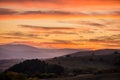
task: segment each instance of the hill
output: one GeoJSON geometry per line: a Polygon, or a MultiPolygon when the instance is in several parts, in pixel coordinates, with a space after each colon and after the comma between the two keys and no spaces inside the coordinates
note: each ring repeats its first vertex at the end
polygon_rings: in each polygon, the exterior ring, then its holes
{"type": "Polygon", "coordinates": [[[104,50],[89,51],[85,52],[79,52],[63,56],[54,58],[52,59],[48,59],[47,61],[48,63],[59,64],[63,66],[68,69],[86,69],[90,68],[91,70],[94,69],[99,69],[97,70],[106,69],[115,68],[117,67],[113,64],[115,64],[120,61],[120,52],[119,52],[120,50],[116,49],[106,49],[104,50]]]}
{"type": "MultiPolygon", "coordinates": [[[[101,50],[88,51],[81,51],[69,54],[70,56],[74,57],[83,56],[96,55],[100,55],[113,54],[115,52],[116,52],[120,53],[120,49],[99,49],[101,50]]],[[[65,54],[65,56],[66,56],[66,55],[65,54]]]]}
{"type": "Polygon", "coordinates": [[[26,59],[32,59],[36,58],[41,59],[41,58],[45,59],[46,58],[50,58],[58,56],[60,56],[71,53],[79,51],[80,50],[74,49],[53,49],[39,48],[26,45],[22,44],[7,44],[5,45],[0,45],[0,59],[19,59],[23,58],[26,59]]]}
{"type": "Polygon", "coordinates": [[[44,77],[44,74],[47,74],[48,76],[48,74],[54,77],[55,77],[62,74],[63,72],[64,74],[64,68],[62,66],[55,64],[49,64],[44,61],[37,59],[33,59],[29,60],[26,60],[18,64],[16,64],[5,71],[6,72],[12,72],[10,71],[14,72],[26,74],[27,76],[34,77],[40,77],[40,78],[44,77]]]}
{"type": "MultiPolygon", "coordinates": [[[[16,64],[5,71],[5,77],[8,73],[13,75],[18,74],[20,75],[21,73],[27,77],[27,78],[39,78],[35,80],[37,80],[41,79],[42,80],[47,80],[45,79],[54,80],[118,80],[120,79],[119,74],[120,76],[120,68],[119,70],[120,64],[120,55],[119,50],[106,49],[104,50],[100,50],[92,51],[92,52],[88,54],[83,56],[84,55],[78,56],[79,53],[83,54],[82,53],[84,52],[79,52],[63,56],[59,57],[55,57],[50,59],[42,60],[35,59],[31,60],[25,60],[25,61],[18,64],[16,64]],[[13,72],[17,72],[18,73],[13,73],[13,72]],[[12,74],[11,72],[12,70],[12,74]]],[[[3,77],[4,77],[4,75],[0,75],[3,77]]],[[[8,74],[7,76],[9,76],[8,74]]],[[[14,78],[13,76],[12,78],[14,78]]],[[[6,78],[4,79],[6,80],[6,78]]],[[[28,80],[30,79],[26,79],[28,80]]]]}

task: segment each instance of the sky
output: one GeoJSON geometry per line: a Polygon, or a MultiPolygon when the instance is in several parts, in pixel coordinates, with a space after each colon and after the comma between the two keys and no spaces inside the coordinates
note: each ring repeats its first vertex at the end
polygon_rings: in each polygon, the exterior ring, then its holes
{"type": "Polygon", "coordinates": [[[108,49],[106,48],[115,49],[120,49],[120,0],[0,0],[0,44],[7,44],[11,43],[15,44],[17,43],[29,45],[38,47],[43,48],[55,48],[59,49],[61,48],[82,49],[93,49],[91,50],[100,49],[108,49]]]}

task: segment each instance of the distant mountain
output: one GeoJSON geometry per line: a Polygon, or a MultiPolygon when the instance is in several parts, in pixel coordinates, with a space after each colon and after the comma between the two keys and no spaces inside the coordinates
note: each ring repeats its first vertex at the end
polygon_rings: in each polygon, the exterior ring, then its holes
{"type": "Polygon", "coordinates": [[[115,52],[116,52],[120,53],[120,49],[99,49],[101,50],[89,51],[84,51],[80,52],[82,51],[78,52],[76,52],[68,55],[75,57],[81,56],[85,56],[94,55],[92,54],[96,55],[100,55],[113,54],[115,52]]]}
{"type": "Polygon", "coordinates": [[[77,52],[82,50],[72,49],[54,49],[40,48],[30,46],[22,44],[7,44],[5,45],[0,45],[0,59],[19,59],[23,58],[27,59],[40,58],[38,59],[43,58],[43,59],[45,58],[49,58],[65,55],[71,53],[77,52]]]}

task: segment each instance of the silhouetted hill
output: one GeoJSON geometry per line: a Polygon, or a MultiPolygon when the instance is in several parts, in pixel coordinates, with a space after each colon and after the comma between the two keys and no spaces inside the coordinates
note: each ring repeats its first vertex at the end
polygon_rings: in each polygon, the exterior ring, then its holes
{"type": "Polygon", "coordinates": [[[120,53],[120,49],[99,49],[101,50],[89,51],[82,51],[69,54],[69,55],[74,57],[83,56],[94,55],[92,54],[97,55],[101,55],[112,54],[117,51],[119,53],[120,53]]]}
{"type": "Polygon", "coordinates": [[[15,73],[11,73],[11,71],[14,72],[21,73],[25,75],[29,78],[33,77],[32,78],[36,77],[39,79],[43,78],[47,79],[46,78],[50,80],[119,80],[120,78],[118,75],[120,74],[120,55],[119,50],[115,49],[103,49],[105,50],[88,51],[86,52],[91,52],[86,55],[82,53],[86,53],[84,52],[80,52],[63,56],[59,57],[55,57],[50,59],[42,60],[42,61],[37,59],[27,60],[18,64],[16,64],[5,71],[6,72],[5,74],[9,73],[10,74],[17,74],[15,73]],[[84,55],[81,55],[82,54],[84,55]]]}
{"type": "Polygon", "coordinates": [[[90,51],[84,52],[79,52],[63,56],[54,58],[52,59],[47,60],[48,63],[59,64],[63,66],[68,69],[86,69],[90,68],[92,69],[96,69],[100,70],[101,69],[105,69],[116,68],[116,65],[114,65],[118,63],[119,65],[120,57],[120,52],[119,52],[120,50],[116,49],[105,49],[103,50],[90,51]]]}
{"type": "Polygon", "coordinates": [[[40,77],[42,76],[43,78],[42,74],[46,73],[47,74],[52,74],[56,75],[56,76],[61,74],[64,73],[64,68],[62,66],[55,64],[49,64],[44,61],[42,61],[38,59],[34,59],[30,60],[26,60],[18,64],[16,64],[5,71],[6,72],[12,72],[10,71],[14,72],[26,74],[26,75],[32,77],[34,76],[37,77],[35,76],[40,77]]]}

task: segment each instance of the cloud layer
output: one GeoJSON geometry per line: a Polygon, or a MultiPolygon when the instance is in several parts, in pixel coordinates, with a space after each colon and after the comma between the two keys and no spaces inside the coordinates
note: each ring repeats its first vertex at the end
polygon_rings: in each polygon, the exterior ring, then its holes
{"type": "Polygon", "coordinates": [[[0,0],[0,41],[1,39],[0,44],[7,43],[17,42],[27,44],[34,46],[48,48],[72,48],[93,49],[114,48],[120,48],[119,44],[120,44],[119,34],[120,30],[120,0],[0,0]]]}

